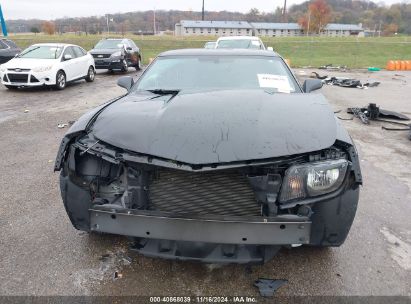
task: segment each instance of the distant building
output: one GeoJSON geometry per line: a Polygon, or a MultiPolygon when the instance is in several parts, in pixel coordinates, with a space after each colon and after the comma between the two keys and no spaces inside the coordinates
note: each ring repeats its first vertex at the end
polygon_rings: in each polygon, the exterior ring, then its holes
{"type": "Polygon", "coordinates": [[[190,21],[184,20],[175,25],[175,35],[178,36],[194,35],[215,36],[253,36],[253,29],[249,22],[241,21],[190,21]]]}
{"type": "MultiPolygon", "coordinates": [[[[279,37],[302,36],[306,34],[299,24],[295,23],[258,23],[254,22],[250,23],[245,21],[194,21],[184,20],[175,25],[175,36],[182,36],[194,35],[201,36],[237,36],[241,35],[248,36],[273,37],[279,37]]],[[[339,24],[331,23],[326,26],[324,30],[320,34],[321,36],[336,37],[359,36],[364,36],[364,30],[361,24],[339,24]]]]}
{"type": "Polygon", "coordinates": [[[322,32],[321,35],[324,36],[340,37],[349,36],[353,36],[364,35],[364,29],[362,28],[362,24],[341,24],[329,23],[322,32]]]}
{"type": "Polygon", "coordinates": [[[256,36],[265,37],[271,37],[292,36],[300,36],[304,34],[304,30],[296,23],[250,23],[254,30],[256,36]]]}

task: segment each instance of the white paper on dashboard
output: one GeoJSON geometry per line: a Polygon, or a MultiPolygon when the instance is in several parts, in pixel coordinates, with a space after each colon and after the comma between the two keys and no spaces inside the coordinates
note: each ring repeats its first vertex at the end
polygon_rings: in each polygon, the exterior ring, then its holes
{"type": "Polygon", "coordinates": [[[263,88],[274,88],[278,90],[278,92],[289,93],[290,93],[291,89],[287,76],[278,75],[270,74],[257,74],[258,79],[260,87],[263,88]]]}

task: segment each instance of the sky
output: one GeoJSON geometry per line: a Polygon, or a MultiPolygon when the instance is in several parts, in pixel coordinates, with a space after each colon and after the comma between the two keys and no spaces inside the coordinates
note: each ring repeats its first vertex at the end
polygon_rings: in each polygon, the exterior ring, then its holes
{"type": "MultiPolygon", "coordinates": [[[[110,13],[151,10],[154,8],[167,10],[171,9],[201,11],[202,0],[139,0],[135,1],[127,0],[117,0],[113,1],[107,0],[0,0],[5,19],[52,19],[64,17],[98,16],[110,13]]],[[[205,10],[218,11],[225,10],[232,11],[247,12],[253,7],[257,8],[261,11],[269,12],[273,11],[278,6],[283,6],[283,0],[275,0],[271,1],[267,0],[205,0],[205,10]]],[[[393,3],[402,2],[411,2],[411,0],[386,0],[384,1],[374,1],[378,3],[383,2],[388,5],[393,3]]],[[[302,2],[305,0],[287,0],[288,6],[302,2]]]]}

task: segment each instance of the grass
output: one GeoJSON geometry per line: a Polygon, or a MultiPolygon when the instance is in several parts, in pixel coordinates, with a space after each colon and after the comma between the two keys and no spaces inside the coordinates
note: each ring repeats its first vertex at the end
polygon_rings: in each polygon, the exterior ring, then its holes
{"type": "MultiPolygon", "coordinates": [[[[276,51],[284,57],[291,60],[291,65],[295,67],[311,66],[316,67],[327,64],[340,65],[346,65],[351,68],[364,68],[372,66],[384,68],[388,60],[411,60],[411,37],[394,37],[366,38],[346,37],[338,38],[316,37],[274,37],[272,38],[263,38],[264,43],[268,46],[273,46],[276,51]]],[[[217,39],[214,37],[184,37],[162,36],[144,36],[126,35],[126,37],[133,39],[142,51],[145,65],[152,58],[164,51],[172,49],[191,48],[202,48],[206,41],[211,41],[217,39]]],[[[54,42],[71,43],[79,45],[88,50],[89,50],[104,36],[96,35],[82,35],[82,36],[70,34],[58,35],[18,35],[10,36],[22,49],[34,43],[49,42],[54,42]]]]}

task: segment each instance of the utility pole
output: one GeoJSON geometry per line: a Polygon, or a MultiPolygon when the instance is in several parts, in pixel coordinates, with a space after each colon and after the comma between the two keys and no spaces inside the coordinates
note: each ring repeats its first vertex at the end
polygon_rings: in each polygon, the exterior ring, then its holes
{"type": "Polygon", "coordinates": [[[107,13],[106,18],[107,27],[108,37],[110,35],[109,22],[109,16],[107,13]]]}
{"type": "Polygon", "coordinates": [[[153,25],[154,35],[156,35],[156,9],[154,6],[153,15],[153,25]]]}
{"type": "Polygon", "coordinates": [[[204,4],[204,0],[202,2],[202,21],[206,20],[205,19],[205,15],[204,4]]]}
{"type": "Polygon", "coordinates": [[[283,22],[287,22],[287,0],[284,0],[283,15],[283,22]]]}

